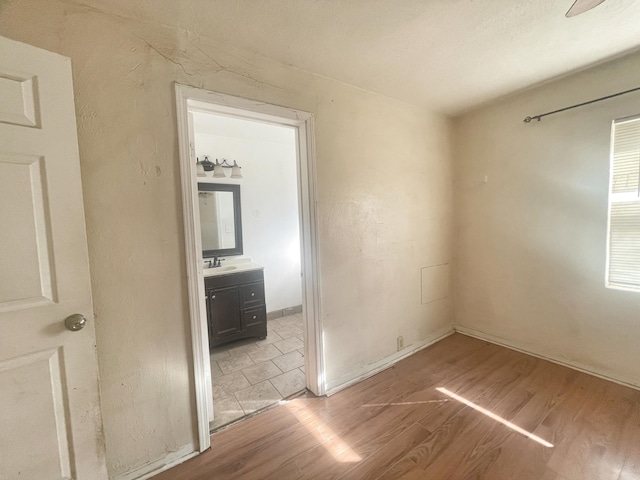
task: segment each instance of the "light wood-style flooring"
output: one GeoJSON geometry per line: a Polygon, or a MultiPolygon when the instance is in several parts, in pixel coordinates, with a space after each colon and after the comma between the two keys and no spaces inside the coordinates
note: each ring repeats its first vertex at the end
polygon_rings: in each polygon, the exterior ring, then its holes
{"type": "Polygon", "coordinates": [[[213,435],[211,450],[155,477],[155,480],[256,479],[264,480],[333,479],[530,480],[640,480],[640,392],[542,360],[459,334],[455,334],[400,362],[396,366],[328,398],[300,397],[213,435]]]}

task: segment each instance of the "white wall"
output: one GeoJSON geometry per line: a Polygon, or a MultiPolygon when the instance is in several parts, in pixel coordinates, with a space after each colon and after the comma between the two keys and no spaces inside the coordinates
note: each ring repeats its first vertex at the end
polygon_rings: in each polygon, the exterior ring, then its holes
{"type": "Polygon", "coordinates": [[[319,237],[320,315],[324,331],[327,382],[339,383],[396,354],[396,337],[403,334],[406,345],[429,341],[450,330],[450,298],[421,304],[421,267],[449,263],[451,222],[450,127],[447,119],[426,110],[286,66],[190,32],[145,19],[129,19],[126,12],[110,12],[108,2],[91,2],[93,6],[61,0],[13,0],[0,6],[0,32],[5,36],[69,56],[72,61],[96,328],[108,470],[112,477],[161,465],[170,452],[188,452],[197,440],[187,289],[174,90],[174,81],[309,112],[315,116],[319,237]]]}
{"type": "Polygon", "coordinates": [[[244,255],[251,256],[254,262],[264,266],[266,304],[268,312],[302,304],[300,247],[296,161],[296,142],[294,129],[211,114],[193,113],[196,156],[202,160],[205,154],[212,160],[226,158],[231,165],[235,159],[242,168],[243,179],[217,178],[207,177],[207,181],[218,183],[232,183],[241,185],[241,202],[244,255]]]}
{"type": "Polygon", "coordinates": [[[640,54],[636,54],[531,90],[462,116],[455,122],[455,181],[456,219],[455,320],[457,325],[531,352],[578,366],[621,381],[640,386],[640,366],[637,340],[640,336],[640,294],[604,288],[605,272],[610,134],[611,120],[640,113],[640,93],[634,93],[534,121],[530,125],[522,122],[526,116],[541,113],[635,87],[640,77],[640,54]]]}

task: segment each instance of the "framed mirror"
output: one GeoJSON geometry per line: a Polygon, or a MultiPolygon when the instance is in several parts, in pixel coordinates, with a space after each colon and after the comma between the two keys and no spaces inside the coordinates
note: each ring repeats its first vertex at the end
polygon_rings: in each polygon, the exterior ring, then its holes
{"type": "Polygon", "coordinates": [[[243,255],[240,185],[226,184],[198,183],[198,192],[203,258],[210,258],[216,256],[243,255]]]}

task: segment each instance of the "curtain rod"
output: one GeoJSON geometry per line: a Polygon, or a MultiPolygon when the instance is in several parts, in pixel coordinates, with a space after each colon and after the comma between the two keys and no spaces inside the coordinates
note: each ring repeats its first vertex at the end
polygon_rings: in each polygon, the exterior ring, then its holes
{"type": "Polygon", "coordinates": [[[523,120],[525,123],[529,123],[536,118],[539,122],[542,117],[558,113],[575,108],[583,106],[612,98],[629,93],[640,90],[640,86],[632,89],[620,92],[585,102],[577,104],[556,110],[537,115],[532,116],[528,116],[523,120]]]}

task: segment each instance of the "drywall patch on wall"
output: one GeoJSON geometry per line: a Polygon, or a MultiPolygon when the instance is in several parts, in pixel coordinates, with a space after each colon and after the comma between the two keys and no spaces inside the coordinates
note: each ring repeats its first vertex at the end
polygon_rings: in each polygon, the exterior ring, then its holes
{"type": "Polygon", "coordinates": [[[437,265],[421,268],[421,298],[422,304],[430,303],[430,302],[448,297],[450,288],[450,271],[449,264],[445,264],[441,265],[437,265]]]}

